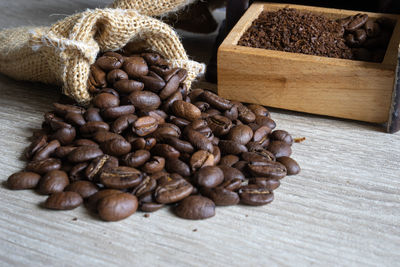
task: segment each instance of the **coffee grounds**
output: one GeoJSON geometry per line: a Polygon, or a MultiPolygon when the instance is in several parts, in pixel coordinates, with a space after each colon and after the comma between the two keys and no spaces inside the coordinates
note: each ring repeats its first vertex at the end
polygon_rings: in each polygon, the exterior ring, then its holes
{"type": "Polygon", "coordinates": [[[343,37],[343,27],[337,22],[315,14],[300,12],[294,9],[285,8],[274,12],[263,11],[260,15],[252,24],[239,40],[238,45],[259,48],[321,56],[337,58],[352,59],[352,50],[347,46],[343,37]]]}

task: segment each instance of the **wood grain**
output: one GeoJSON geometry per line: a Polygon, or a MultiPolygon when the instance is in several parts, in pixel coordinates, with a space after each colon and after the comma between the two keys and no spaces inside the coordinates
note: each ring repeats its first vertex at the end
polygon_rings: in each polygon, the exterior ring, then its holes
{"type": "MultiPolygon", "coordinates": [[[[379,123],[383,123],[388,121],[397,61],[397,55],[400,39],[400,23],[398,20],[383,63],[374,63],[316,56],[240,46],[236,45],[242,35],[263,10],[273,11],[286,7],[291,7],[302,11],[322,14],[332,18],[338,18],[347,16],[356,12],[333,9],[321,8],[282,4],[265,4],[259,3],[251,6],[246,13],[232,30],[219,48],[218,57],[218,69],[219,93],[228,99],[259,103],[273,107],[350,119],[379,123]],[[248,90],[242,90],[248,85],[248,90]]],[[[384,16],[399,20],[400,16],[368,13],[372,19],[384,16]]]]}
{"type": "MultiPolygon", "coordinates": [[[[389,135],[382,132],[380,126],[363,123],[278,110],[272,110],[272,116],[276,121],[279,129],[286,129],[296,137],[306,136],[306,141],[293,145],[294,157],[301,165],[302,171],[299,175],[285,178],[276,193],[274,202],[267,206],[250,208],[243,206],[217,208],[216,217],[202,221],[191,221],[179,219],[166,209],[153,213],[146,219],[140,211],[124,221],[113,223],[102,222],[81,207],[73,211],[60,212],[44,210],[38,205],[46,198],[31,191],[11,191],[0,185],[0,266],[176,266],[307,266],[311,265],[370,266],[400,266],[400,195],[400,134],[389,135]]],[[[54,87],[15,81],[0,75],[0,179],[3,183],[10,174],[23,168],[25,163],[19,158],[27,144],[32,129],[40,127],[43,114],[60,95],[54,87]]],[[[68,7],[68,11],[83,10],[88,6],[87,1],[39,1],[15,0],[0,3],[0,25],[16,26],[30,20],[35,24],[42,23],[46,18],[31,15],[57,5],[68,7]],[[6,10],[8,3],[17,8],[6,10]],[[4,14],[14,14],[5,18],[4,14]]]]}

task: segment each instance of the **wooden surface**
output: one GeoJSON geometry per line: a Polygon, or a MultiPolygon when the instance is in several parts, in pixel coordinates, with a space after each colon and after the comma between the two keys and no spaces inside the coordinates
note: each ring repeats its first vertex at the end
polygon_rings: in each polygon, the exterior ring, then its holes
{"type": "MultiPolygon", "coordinates": [[[[82,207],[72,211],[60,212],[44,210],[38,205],[46,198],[31,191],[11,191],[0,185],[0,266],[120,266],[125,264],[129,266],[286,266],[332,266],[400,266],[400,133],[391,135],[382,132],[380,127],[370,124],[283,111],[273,110],[272,115],[280,129],[286,129],[296,137],[307,137],[306,142],[295,144],[293,157],[302,165],[302,171],[299,175],[285,178],[275,194],[275,199],[270,205],[262,207],[251,207],[241,206],[217,208],[216,217],[203,221],[190,221],[177,218],[167,209],[153,213],[146,219],[140,211],[122,222],[106,223],[94,218],[82,207]]],[[[24,167],[24,162],[20,158],[32,129],[40,127],[43,113],[51,108],[51,103],[59,97],[55,87],[15,81],[0,75],[0,179],[3,183],[10,174],[24,167]]],[[[0,2],[0,27],[6,27],[27,24],[35,25],[53,22],[56,18],[46,15],[54,13],[70,13],[99,5],[98,1],[83,1],[15,0],[0,2]]],[[[190,36],[184,39],[187,44],[200,44],[201,53],[211,45],[202,37],[190,36]]],[[[197,51],[192,45],[189,51],[197,51]]]]}
{"type": "Polygon", "coordinates": [[[218,71],[219,91],[221,95],[229,99],[253,102],[279,108],[350,119],[379,123],[388,122],[394,83],[398,49],[400,40],[400,16],[368,13],[369,17],[375,19],[382,16],[398,19],[395,29],[383,63],[374,63],[359,61],[324,57],[241,46],[237,45],[238,40],[263,10],[274,11],[286,7],[291,7],[301,11],[317,13],[335,19],[357,14],[356,12],[333,9],[281,4],[268,4],[258,3],[251,6],[246,13],[232,30],[219,49],[218,58],[218,71]],[[242,90],[244,86],[249,86],[249,90],[242,90]]]}

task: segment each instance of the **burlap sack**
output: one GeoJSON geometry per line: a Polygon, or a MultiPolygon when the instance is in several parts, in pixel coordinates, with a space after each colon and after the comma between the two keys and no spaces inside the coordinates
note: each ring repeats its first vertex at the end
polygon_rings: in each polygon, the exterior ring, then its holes
{"type": "Polygon", "coordinates": [[[166,58],[173,67],[180,67],[188,70],[188,77],[185,82],[189,89],[192,81],[200,74],[204,73],[205,65],[188,59],[187,55],[175,31],[168,25],[147,15],[158,15],[175,10],[185,5],[189,1],[165,0],[142,1],[126,0],[116,1],[111,8],[89,10],[73,15],[62,20],[49,27],[40,27],[32,28],[24,27],[4,30],[0,32],[0,72],[16,79],[42,82],[62,86],[63,93],[74,98],[78,102],[84,104],[91,100],[87,88],[90,65],[94,62],[99,52],[117,50],[123,47],[129,42],[141,41],[149,49],[158,52],[166,58]],[[136,8],[134,9],[121,9],[123,8],[136,8]]]}

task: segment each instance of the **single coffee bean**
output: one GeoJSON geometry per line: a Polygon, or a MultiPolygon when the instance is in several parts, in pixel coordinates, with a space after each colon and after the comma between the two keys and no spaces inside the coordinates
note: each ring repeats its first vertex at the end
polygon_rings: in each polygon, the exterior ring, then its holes
{"type": "Polygon", "coordinates": [[[180,152],[174,148],[174,147],[167,144],[156,144],[154,148],[152,149],[152,153],[155,155],[160,156],[167,159],[168,160],[174,158],[179,158],[180,154],[180,152]]]}
{"type": "Polygon", "coordinates": [[[281,141],[287,143],[288,145],[292,145],[293,143],[293,139],[291,135],[286,131],[282,130],[276,130],[272,132],[270,137],[271,137],[272,140],[281,141]]]}
{"type": "Polygon", "coordinates": [[[104,154],[92,160],[87,167],[85,171],[85,175],[90,181],[95,180],[97,180],[95,178],[100,174],[103,169],[113,168],[117,168],[119,165],[118,159],[114,157],[104,154]]]}
{"type": "Polygon", "coordinates": [[[256,115],[247,107],[241,103],[239,102],[235,102],[238,108],[238,116],[240,120],[246,123],[250,123],[255,121],[256,119],[256,115]]]}
{"type": "Polygon", "coordinates": [[[104,130],[100,130],[96,132],[95,132],[92,137],[96,142],[101,143],[107,142],[107,141],[115,139],[124,139],[121,135],[111,132],[104,130]]]}
{"type": "Polygon", "coordinates": [[[151,156],[150,152],[146,150],[135,150],[137,151],[128,154],[124,156],[123,160],[126,165],[130,167],[136,168],[141,166],[149,160],[151,156]]]}
{"type": "Polygon", "coordinates": [[[257,127],[257,129],[252,131],[254,132],[252,141],[261,145],[262,146],[267,146],[269,143],[269,134],[271,131],[271,129],[269,127],[265,126],[259,126],[261,127],[257,127]]]}
{"type": "Polygon", "coordinates": [[[173,136],[170,135],[163,138],[163,140],[166,144],[170,145],[180,152],[183,153],[187,153],[191,154],[194,152],[194,148],[193,147],[189,142],[182,140],[177,137],[173,136]]]}
{"type": "Polygon", "coordinates": [[[142,171],[150,174],[160,172],[165,166],[165,158],[157,156],[153,156],[150,160],[145,163],[141,168],[142,171]]]}
{"type": "Polygon", "coordinates": [[[122,156],[130,152],[131,150],[131,144],[128,142],[123,138],[116,138],[114,139],[108,140],[102,143],[101,146],[102,150],[107,154],[114,156],[122,156]]]}
{"type": "Polygon", "coordinates": [[[150,72],[151,76],[142,76],[140,79],[140,81],[144,83],[144,87],[146,91],[147,90],[157,93],[159,93],[160,90],[166,86],[165,81],[159,76],[152,72],[150,72]]]}
{"type": "Polygon", "coordinates": [[[53,170],[57,170],[61,168],[61,161],[58,159],[53,158],[49,158],[47,159],[46,159],[38,161],[32,161],[27,164],[26,169],[27,171],[31,171],[40,174],[44,174],[48,172],[53,170]]]}
{"type": "Polygon", "coordinates": [[[59,129],[50,136],[50,139],[54,139],[59,141],[61,145],[67,145],[73,142],[76,136],[76,131],[74,127],[64,127],[59,129]]]}
{"type": "Polygon", "coordinates": [[[197,195],[193,195],[195,196],[190,196],[181,201],[174,209],[176,215],[182,218],[187,219],[196,220],[209,218],[215,216],[215,205],[213,201],[208,198],[197,195]]]}
{"type": "Polygon", "coordinates": [[[181,100],[183,100],[182,93],[178,90],[175,92],[165,100],[164,101],[161,107],[161,109],[165,111],[166,112],[170,111],[173,103],[176,101],[181,100]]]}
{"type": "Polygon", "coordinates": [[[150,134],[156,130],[158,126],[156,119],[150,116],[139,117],[133,124],[133,126],[132,130],[139,136],[146,136],[150,134]]]}
{"type": "Polygon", "coordinates": [[[97,206],[100,200],[106,197],[114,194],[118,194],[123,193],[119,190],[113,189],[104,189],[97,192],[88,198],[86,204],[89,210],[94,211],[92,212],[97,212],[97,206]]]}
{"type": "Polygon", "coordinates": [[[124,61],[123,56],[120,55],[120,54],[112,52],[108,52],[107,55],[105,54],[97,59],[95,64],[105,71],[109,71],[114,69],[118,69],[121,68],[124,61]]]}
{"type": "Polygon", "coordinates": [[[130,78],[140,78],[141,76],[145,76],[147,75],[149,70],[147,64],[143,58],[142,57],[132,56],[133,57],[128,57],[125,61],[122,68],[127,73],[130,78]]]}
{"type": "Polygon", "coordinates": [[[199,150],[193,154],[190,159],[190,167],[192,170],[194,172],[199,169],[208,166],[214,166],[214,155],[211,153],[207,151],[203,150],[199,150]]]}
{"type": "Polygon", "coordinates": [[[204,90],[202,89],[194,89],[190,91],[189,95],[188,95],[192,103],[193,103],[200,100],[200,96],[203,94],[204,90]]]}
{"type": "Polygon", "coordinates": [[[219,147],[222,153],[225,154],[231,154],[236,155],[248,151],[246,147],[246,146],[231,140],[220,140],[219,145],[219,147]]]}
{"type": "Polygon", "coordinates": [[[224,178],[224,181],[228,181],[236,179],[245,180],[245,177],[243,173],[239,170],[230,166],[222,165],[217,166],[222,170],[224,178]]]}
{"type": "Polygon", "coordinates": [[[156,144],[157,142],[155,138],[150,137],[148,138],[138,138],[132,141],[131,146],[132,144],[132,150],[138,150],[142,149],[149,150],[153,148],[156,144]]]}
{"type": "Polygon", "coordinates": [[[264,107],[260,105],[255,104],[251,104],[247,106],[256,116],[265,116],[270,117],[270,114],[268,110],[264,107]]]}
{"type": "Polygon", "coordinates": [[[206,102],[202,101],[198,101],[194,103],[193,104],[202,112],[204,112],[210,108],[210,105],[206,102]]]}
{"type": "Polygon", "coordinates": [[[234,164],[239,161],[239,157],[235,155],[229,155],[231,154],[227,155],[221,158],[221,159],[219,163],[221,165],[225,165],[230,167],[234,164]]]}
{"type": "Polygon", "coordinates": [[[264,188],[268,190],[268,191],[272,191],[276,189],[280,186],[280,182],[279,180],[262,177],[258,177],[254,178],[251,178],[249,181],[250,184],[255,184],[264,188]]]}
{"type": "Polygon", "coordinates": [[[118,221],[126,218],[133,214],[137,210],[138,206],[138,201],[135,195],[125,193],[121,193],[119,194],[112,194],[101,199],[98,203],[97,208],[100,218],[106,221],[118,221]]]}
{"type": "Polygon", "coordinates": [[[101,171],[100,177],[100,181],[105,187],[113,189],[122,189],[131,188],[137,186],[141,181],[143,177],[142,173],[138,170],[134,168],[124,166],[120,166],[115,168],[109,168],[101,171]]]}
{"type": "Polygon", "coordinates": [[[109,84],[113,84],[118,81],[123,80],[128,80],[128,74],[124,71],[120,69],[114,69],[107,73],[106,79],[109,84]]]}
{"type": "Polygon", "coordinates": [[[63,117],[68,113],[71,112],[82,114],[85,112],[85,109],[81,107],[73,105],[70,105],[58,103],[53,103],[53,105],[55,109],[56,114],[63,117]]]}
{"type": "Polygon", "coordinates": [[[268,117],[262,116],[256,116],[256,118],[255,123],[261,126],[266,126],[270,128],[270,129],[274,129],[276,126],[276,125],[275,121],[274,121],[268,117]]]}
{"type": "Polygon", "coordinates": [[[272,141],[268,146],[268,150],[272,153],[273,153],[276,158],[282,157],[285,156],[289,157],[291,154],[292,153],[291,146],[285,142],[281,141],[272,141]]]}
{"type": "Polygon", "coordinates": [[[243,180],[235,178],[235,179],[224,181],[219,187],[225,188],[227,190],[232,191],[236,191],[241,187],[244,182],[243,180]]]}
{"type": "Polygon", "coordinates": [[[224,111],[223,115],[227,118],[231,120],[235,120],[238,119],[238,109],[237,105],[233,105],[230,109],[224,111]]]}
{"type": "Polygon", "coordinates": [[[91,65],[90,67],[90,71],[88,84],[88,88],[90,93],[96,93],[100,90],[97,88],[103,88],[107,86],[106,75],[106,74],[102,69],[95,65],[91,65]]]}
{"type": "MultiPolygon", "coordinates": [[[[274,155],[269,151],[263,148],[254,148],[250,150],[249,151],[249,152],[253,152],[269,160],[274,161],[276,160],[274,155]]],[[[246,157],[247,154],[243,153],[242,156],[242,158],[246,157]]],[[[249,161],[251,161],[250,159],[249,161]]]]}
{"type": "Polygon", "coordinates": [[[176,130],[175,128],[171,127],[161,127],[159,126],[152,134],[152,135],[157,141],[158,142],[165,142],[166,138],[174,137],[179,139],[180,141],[181,139],[178,138],[180,134],[176,130]]]}
{"type": "Polygon", "coordinates": [[[128,115],[123,115],[119,117],[113,122],[111,127],[111,131],[115,133],[120,134],[124,131],[129,128],[129,126],[137,120],[137,116],[132,114],[126,114],[128,115]]]}
{"type": "Polygon", "coordinates": [[[208,103],[215,108],[221,110],[227,110],[231,108],[233,104],[228,100],[221,97],[216,94],[209,91],[204,91],[201,95],[201,99],[206,102],[208,103]]]}
{"type": "Polygon", "coordinates": [[[174,124],[180,128],[181,129],[182,129],[190,124],[190,121],[180,118],[173,116],[168,117],[170,118],[170,122],[174,124]]]}
{"type": "Polygon", "coordinates": [[[89,163],[87,162],[81,162],[72,167],[69,171],[69,178],[71,182],[80,180],[84,179],[85,175],[84,174],[85,170],[87,167],[89,163]]]}
{"type": "Polygon", "coordinates": [[[79,126],[77,127],[84,125],[86,122],[82,114],[78,113],[70,112],[65,115],[65,120],[75,126],[79,126]]]}
{"type": "Polygon", "coordinates": [[[233,192],[222,187],[218,187],[214,188],[205,188],[201,190],[202,194],[206,196],[212,200],[215,204],[217,206],[224,206],[235,205],[239,203],[240,201],[239,195],[235,192],[233,192]]]}
{"type": "Polygon", "coordinates": [[[92,101],[93,105],[101,109],[109,108],[110,107],[114,107],[118,106],[120,102],[119,98],[111,94],[107,93],[102,93],[95,96],[92,101]]]}
{"type": "Polygon", "coordinates": [[[221,158],[221,152],[218,146],[216,145],[214,145],[213,153],[214,159],[214,165],[218,165],[219,162],[221,158]]]}
{"type": "Polygon", "coordinates": [[[75,208],[81,205],[83,201],[82,197],[77,193],[75,192],[55,192],[57,193],[52,193],[47,199],[44,204],[44,207],[49,209],[58,210],[70,210],[75,208]]]}
{"type": "Polygon", "coordinates": [[[77,163],[91,160],[97,157],[102,155],[103,153],[101,149],[93,146],[81,146],[79,147],[78,147],[70,153],[68,155],[68,160],[72,163],[77,163]]]}
{"type": "Polygon", "coordinates": [[[133,80],[120,80],[116,82],[115,82],[113,86],[115,90],[116,90],[121,94],[129,94],[134,91],[139,91],[143,90],[144,86],[145,85],[141,82],[133,80]]]}
{"type": "Polygon", "coordinates": [[[281,163],[286,167],[287,171],[287,175],[294,175],[299,173],[301,169],[300,168],[299,164],[293,159],[289,157],[285,156],[277,158],[279,159],[276,160],[281,163]]]}
{"type": "Polygon", "coordinates": [[[69,183],[69,181],[67,173],[63,171],[57,170],[53,170],[48,172],[40,179],[38,186],[40,194],[49,194],[57,192],[62,192],[64,189],[69,183]]]}
{"type": "Polygon", "coordinates": [[[139,185],[138,185],[133,189],[132,194],[138,197],[148,192],[151,192],[156,188],[157,184],[156,180],[148,176],[144,178],[139,185]]]}
{"type": "Polygon", "coordinates": [[[247,169],[248,162],[241,160],[232,165],[232,167],[242,172],[245,176],[249,176],[248,171],[248,167],[247,169]]]}
{"type": "Polygon", "coordinates": [[[164,204],[157,203],[153,202],[145,202],[147,203],[142,203],[140,206],[140,210],[144,212],[153,212],[158,210],[165,206],[164,205],[164,204]]]}
{"type": "Polygon", "coordinates": [[[92,122],[88,122],[82,126],[80,128],[80,132],[83,137],[90,137],[98,131],[109,131],[109,126],[107,123],[99,121],[96,121],[92,122]]]}
{"type": "Polygon", "coordinates": [[[77,181],[70,184],[63,190],[65,191],[69,191],[78,193],[83,199],[89,198],[91,196],[98,192],[99,190],[98,186],[93,183],[89,181],[77,181]]]}
{"type": "Polygon", "coordinates": [[[174,115],[175,115],[184,119],[191,121],[198,119],[201,115],[201,111],[194,105],[181,100],[178,100],[172,103],[171,109],[174,115]]]}
{"type": "Polygon", "coordinates": [[[368,15],[366,14],[356,14],[345,28],[346,30],[350,31],[354,31],[360,28],[366,23],[368,19],[368,15]]]}
{"type": "Polygon", "coordinates": [[[273,201],[273,192],[270,191],[265,188],[253,184],[251,185],[245,186],[240,189],[239,190],[239,194],[241,202],[248,205],[257,206],[268,204],[273,201]]]}
{"type": "Polygon", "coordinates": [[[171,77],[162,90],[161,90],[159,95],[162,100],[164,100],[170,97],[173,93],[177,91],[180,83],[180,76],[176,75],[172,76],[174,77],[171,77]]]}
{"type": "Polygon", "coordinates": [[[155,110],[160,106],[161,102],[161,101],[158,95],[152,92],[146,91],[134,91],[129,95],[129,99],[134,106],[138,109],[142,111],[146,111],[155,110]]]}
{"type": "Polygon", "coordinates": [[[25,157],[28,159],[31,159],[34,154],[43,147],[47,144],[47,136],[46,134],[42,134],[35,138],[34,140],[27,149],[25,153],[25,157]]]}
{"type": "Polygon", "coordinates": [[[193,187],[190,183],[183,179],[171,179],[169,180],[164,182],[158,185],[156,189],[154,194],[155,194],[156,201],[163,204],[174,203],[179,201],[185,198],[190,195],[193,189],[193,187]]]}
{"type": "Polygon", "coordinates": [[[253,133],[252,129],[249,126],[245,125],[239,125],[232,127],[232,128],[229,132],[227,139],[235,142],[242,145],[246,145],[253,137],[253,133]]]}
{"type": "Polygon", "coordinates": [[[106,119],[114,120],[124,115],[133,114],[135,110],[134,106],[132,105],[123,105],[115,107],[110,107],[102,110],[102,117],[106,119]]]}
{"type": "Polygon", "coordinates": [[[177,158],[170,158],[166,160],[166,163],[165,167],[168,172],[172,173],[176,173],[184,177],[189,177],[191,174],[190,168],[188,164],[177,158]]]}
{"type": "Polygon", "coordinates": [[[10,189],[15,190],[32,189],[36,187],[41,177],[38,173],[22,171],[20,172],[15,173],[8,177],[7,183],[7,187],[10,189]]]}
{"type": "Polygon", "coordinates": [[[275,162],[271,161],[269,162],[253,162],[249,164],[248,163],[248,168],[251,173],[255,176],[260,176],[269,178],[274,179],[281,179],[285,177],[287,173],[286,167],[282,164],[278,162],[275,162]]]}
{"type": "Polygon", "coordinates": [[[84,114],[84,117],[87,122],[102,121],[103,121],[102,117],[100,115],[100,110],[97,108],[88,108],[84,114]]]}
{"type": "Polygon", "coordinates": [[[186,137],[187,135],[187,140],[196,148],[200,150],[205,150],[212,153],[213,151],[213,146],[210,140],[205,136],[199,132],[198,131],[190,130],[190,128],[187,132],[186,137]]]}
{"type": "Polygon", "coordinates": [[[60,142],[57,140],[53,140],[36,152],[32,160],[36,161],[43,160],[49,158],[50,155],[54,153],[56,149],[60,147],[60,142]]]}
{"type": "Polygon", "coordinates": [[[226,134],[231,130],[232,126],[232,121],[229,119],[223,116],[219,115],[215,115],[208,117],[206,121],[207,121],[208,125],[212,131],[214,135],[219,136],[225,135],[226,134]]]}
{"type": "Polygon", "coordinates": [[[217,186],[223,182],[224,178],[224,174],[222,170],[219,167],[215,166],[207,166],[200,169],[195,173],[194,178],[195,183],[201,186],[203,186],[209,188],[213,188],[217,186]]]}

